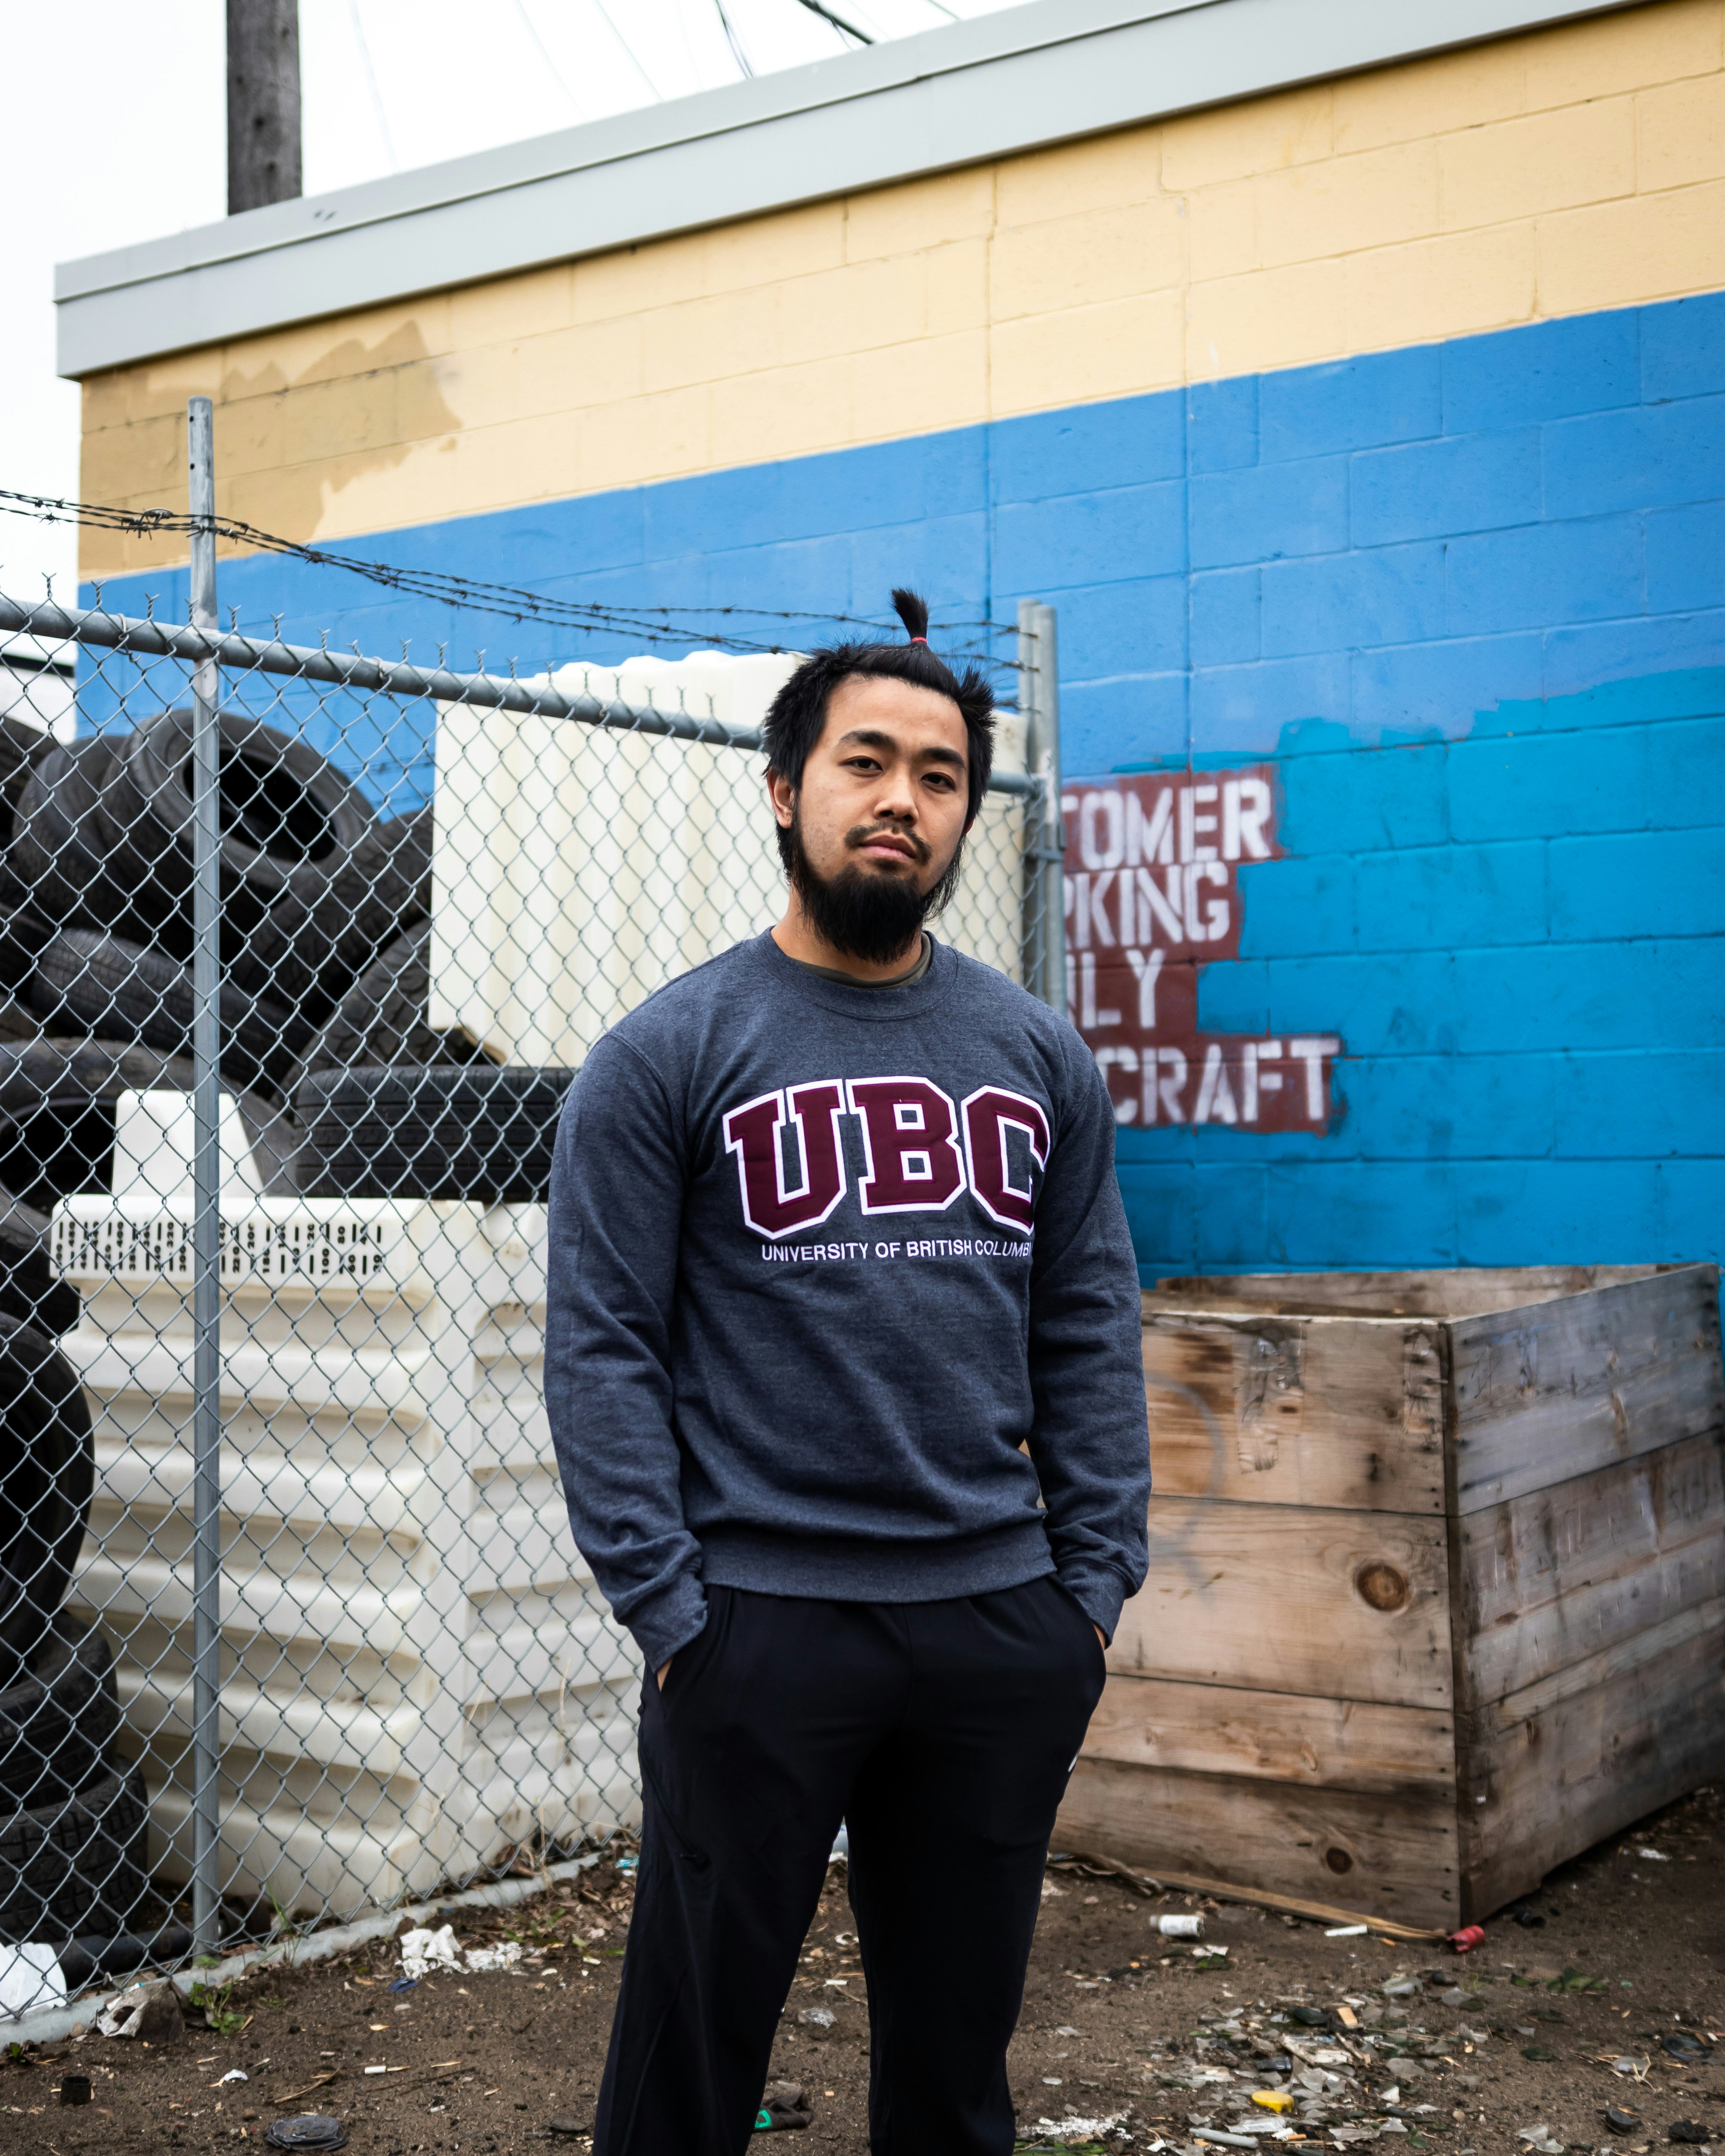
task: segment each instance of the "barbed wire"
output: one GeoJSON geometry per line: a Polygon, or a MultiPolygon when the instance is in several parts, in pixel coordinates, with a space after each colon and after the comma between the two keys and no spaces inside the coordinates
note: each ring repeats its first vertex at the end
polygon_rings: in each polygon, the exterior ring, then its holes
{"type": "MultiPolygon", "coordinates": [[[[210,521],[216,536],[247,547],[346,572],[389,589],[445,606],[557,626],[633,637],[650,644],[677,644],[745,652],[780,652],[793,648],[789,641],[711,629],[714,619],[812,624],[880,630],[885,619],[807,610],[765,608],[733,605],[612,607],[568,599],[449,572],[423,570],[369,560],[285,539],[239,519],[218,516],[210,521]],[[677,625],[675,616],[696,617],[688,628],[677,625]]],[[[132,536],[191,536],[200,523],[188,513],[159,508],[127,509],[0,488],[0,511],[38,521],[119,531],[132,536]]],[[[989,654],[986,646],[995,637],[1016,634],[1016,626],[983,619],[938,620],[942,631],[978,631],[981,635],[952,645],[956,654],[986,657],[992,665],[1011,670],[1016,662],[989,654]]]]}

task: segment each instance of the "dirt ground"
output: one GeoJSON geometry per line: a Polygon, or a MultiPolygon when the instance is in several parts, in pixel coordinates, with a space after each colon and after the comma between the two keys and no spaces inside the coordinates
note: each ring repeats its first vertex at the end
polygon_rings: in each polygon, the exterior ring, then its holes
{"type": "MultiPolygon", "coordinates": [[[[1495,1917],[1473,1953],[1325,1935],[1322,1927],[1179,1895],[1145,1900],[1115,1879],[1051,1866],[1010,2071],[1022,2146],[1212,2153],[1245,2120],[1325,2149],[1383,2137],[1454,2156],[1650,2148],[1690,2122],[1689,2140],[1725,2143],[1725,1960],[1724,1790],[1702,1792],[1563,1867],[1522,1909],[1495,1917]],[[1155,1915],[1199,1906],[1217,1958],[1159,1938],[1155,1915]],[[1294,2102],[1280,2114],[1250,2100],[1279,2091],[1294,2102]]],[[[228,2034],[188,2020],[181,2041],[151,2047],[91,2034],[10,2057],[0,2072],[0,2149],[187,2151],[259,2140],[270,2119],[309,2110],[338,2115],[355,2150],[385,2156],[587,2146],[633,1892],[627,1872],[608,1858],[581,1881],[504,1912],[451,1912],[463,1945],[520,1943],[518,1972],[429,1975],[399,1994],[394,1947],[254,1978],[219,2005],[228,2034]],[[91,2105],[63,2108],[58,2085],[64,2072],[91,2077],[91,2105]]],[[[774,2073],[802,2084],[813,2101],[807,2156],[865,2156],[867,2013],[842,1866],[834,1866],[782,2025],[774,2073]]],[[[927,1882],[928,1949],[948,1960],[955,1989],[965,1984],[966,1943],[942,1934],[941,1871],[932,1861],[927,1882]]]]}

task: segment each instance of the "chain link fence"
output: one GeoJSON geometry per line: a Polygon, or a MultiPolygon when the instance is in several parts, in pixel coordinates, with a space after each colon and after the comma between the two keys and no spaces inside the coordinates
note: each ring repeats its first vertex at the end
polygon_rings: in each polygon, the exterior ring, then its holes
{"type": "MultiPolygon", "coordinates": [[[[570,1538],[542,1399],[545,1205],[553,1129],[567,1082],[598,1035],[661,983],[776,919],[783,898],[756,729],[793,656],[701,653],[517,680],[217,634],[213,541],[196,549],[188,627],[0,599],[0,823],[7,826],[0,960],[0,1962],[14,2014],[134,1972],[571,1856],[636,1821],[635,1650],[599,1596],[570,1538]],[[64,672],[42,662],[59,639],[79,648],[74,737],[64,672]]],[[[1021,623],[1019,711],[1001,713],[998,766],[942,935],[1064,1005],[1050,613],[1032,608],[1021,623]]]]}

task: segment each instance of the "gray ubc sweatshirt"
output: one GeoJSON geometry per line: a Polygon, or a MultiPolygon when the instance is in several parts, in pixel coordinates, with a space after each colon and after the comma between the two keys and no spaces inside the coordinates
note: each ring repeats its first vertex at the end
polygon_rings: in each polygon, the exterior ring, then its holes
{"type": "Polygon", "coordinates": [[[909,1603],[993,1592],[1054,1572],[1107,1636],[1146,1573],[1149,1466],[1137,1277],[1113,1167],[1113,1115],[1100,1073],[1072,1026],[999,973],[937,943],[922,978],[893,988],[850,988],[794,963],[764,934],[668,984],[593,1048],[567,1099],[556,1146],[550,1205],[545,1396],[574,1536],[602,1591],[655,1668],[701,1631],[707,1583],[792,1597],[909,1603]]]}

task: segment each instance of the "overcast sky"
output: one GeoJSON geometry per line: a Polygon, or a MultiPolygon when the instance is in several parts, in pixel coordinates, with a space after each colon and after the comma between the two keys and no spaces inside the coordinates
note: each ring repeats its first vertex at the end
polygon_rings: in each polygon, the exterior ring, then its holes
{"type": "MultiPolygon", "coordinates": [[[[225,211],[224,0],[82,0],[73,18],[34,0],[0,0],[11,84],[3,152],[9,204],[4,334],[0,336],[0,487],[68,497],[78,493],[79,391],[54,374],[53,264],[221,218],[225,211]],[[75,67],[67,67],[69,23],[76,44],[75,67]]],[[[305,192],[316,193],[737,80],[742,59],[757,74],[833,54],[849,42],[793,0],[300,0],[305,192]]],[[[63,597],[75,590],[75,532],[0,515],[0,588],[23,598],[36,595],[47,572],[63,597]]],[[[947,18],[993,13],[1003,0],[830,0],[836,12],[881,38],[937,27],[947,18]]]]}

